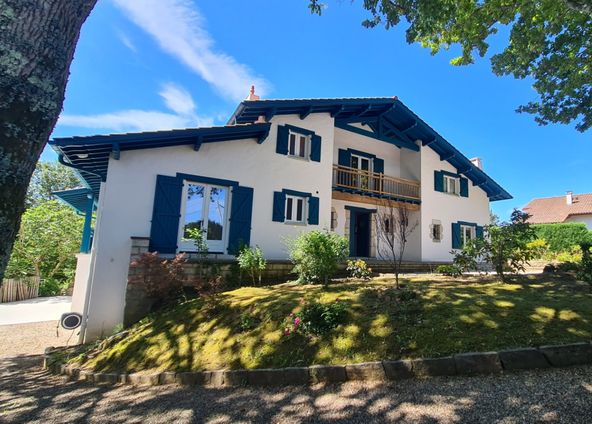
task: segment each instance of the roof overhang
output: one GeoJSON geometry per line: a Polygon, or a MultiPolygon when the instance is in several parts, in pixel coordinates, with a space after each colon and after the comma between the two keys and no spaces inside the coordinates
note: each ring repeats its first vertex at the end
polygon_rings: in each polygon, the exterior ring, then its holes
{"type": "Polygon", "coordinates": [[[162,131],[78,137],[58,138],[49,141],[49,143],[59,156],[59,161],[64,165],[75,169],[85,184],[92,192],[95,198],[98,199],[100,187],[100,183],[106,180],[109,158],[119,159],[120,153],[124,151],[185,145],[190,145],[195,150],[199,150],[202,144],[225,141],[254,139],[260,144],[268,137],[271,123],[251,123],[251,124],[162,131]]]}
{"type": "Polygon", "coordinates": [[[92,191],[88,188],[77,188],[73,189],[53,192],[52,194],[61,201],[74,209],[78,213],[83,215],[86,211],[87,207],[89,203],[89,198],[93,197],[92,191]]]}
{"type": "Polygon", "coordinates": [[[376,98],[299,99],[289,100],[258,100],[241,102],[228,122],[242,124],[256,121],[261,115],[268,120],[277,115],[298,115],[302,120],[312,113],[327,113],[335,119],[335,127],[347,130],[388,142],[400,148],[418,150],[418,143],[429,147],[439,155],[440,159],[448,162],[461,174],[465,175],[472,183],[485,191],[491,201],[511,199],[513,197],[482,170],[476,166],[464,155],[395,97],[376,98]],[[355,123],[367,126],[368,130],[351,125],[355,123]]]}

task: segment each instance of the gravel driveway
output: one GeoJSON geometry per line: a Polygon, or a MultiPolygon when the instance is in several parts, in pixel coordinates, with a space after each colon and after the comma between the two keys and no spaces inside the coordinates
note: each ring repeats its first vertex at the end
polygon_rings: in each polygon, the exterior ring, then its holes
{"type": "Polygon", "coordinates": [[[127,386],[97,386],[86,383],[66,381],[63,377],[49,375],[38,367],[40,357],[0,359],[0,422],[36,422],[59,423],[66,422],[201,423],[274,422],[296,423],[305,422],[327,423],[332,422],[370,423],[395,422],[432,423],[526,423],[543,422],[592,423],[592,367],[558,369],[493,376],[468,378],[437,378],[422,380],[410,380],[390,385],[350,383],[324,387],[206,389],[169,386],[138,388],[127,386]]]}
{"type": "Polygon", "coordinates": [[[68,331],[60,327],[56,334],[56,328],[59,321],[50,321],[10,325],[0,325],[0,358],[17,356],[21,355],[42,354],[47,346],[65,346],[69,341],[69,345],[76,344],[78,340],[77,334],[78,330],[68,331]]]}

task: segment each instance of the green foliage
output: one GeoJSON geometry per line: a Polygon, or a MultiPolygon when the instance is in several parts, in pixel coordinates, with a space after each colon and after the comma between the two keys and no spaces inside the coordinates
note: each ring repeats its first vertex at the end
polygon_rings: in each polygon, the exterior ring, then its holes
{"type": "Polygon", "coordinates": [[[183,287],[186,281],[186,277],[183,266],[186,261],[186,256],[183,254],[179,254],[172,260],[164,259],[160,258],[158,252],[148,252],[141,255],[137,258],[131,261],[130,266],[131,272],[128,278],[128,284],[142,289],[147,295],[156,299],[161,303],[158,306],[169,303],[179,298],[183,293],[183,287]]]}
{"type": "Polygon", "coordinates": [[[542,259],[548,256],[549,249],[549,245],[546,240],[542,239],[536,239],[526,244],[527,248],[531,253],[532,257],[536,259],[542,259]]]}
{"type": "Polygon", "coordinates": [[[545,240],[548,243],[550,251],[556,253],[569,251],[574,246],[578,246],[582,243],[592,241],[592,234],[583,223],[560,223],[556,224],[536,224],[532,226],[536,234],[537,238],[545,240]]]}
{"type": "Polygon", "coordinates": [[[505,278],[504,272],[508,271],[513,272],[524,270],[524,265],[533,257],[532,242],[535,236],[534,231],[527,222],[528,214],[516,209],[512,212],[510,222],[494,224],[485,227],[485,238],[471,240],[464,244],[462,251],[454,252],[454,265],[462,272],[477,270],[480,262],[490,263],[498,275],[503,279],[505,278]]]}
{"type": "Polygon", "coordinates": [[[348,260],[346,269],[349,273],[352,278],[362,279],[366,280],[370,279],[373,270],[369,267],[365,261],[361,259],[356,260],[348,260]]]}
{"type": "Polygon", "coordinates": [[[46,162],[40,161],[37,165],[30,182],[27,193],[26,200],[26,208],[38,206],[40,203],[54,199],[53,192],[63,190],[75,188],[81,186],[81,182],[76,174],[72,169],[62,165],[57,162],[46,162]]]}
{"type": "Polygon", "coordinates": [[[298,312],[289,315],[284,326],[284,336],[291,336],[298,333],[306,335],[310,334],[315,335],[320,335],[328,333],[342,323],[347,315],[347,305],[338,299],[332,303],[302,302],[302,306],[298,312]]]}
{"type": "Polygon", "coordinates": [[[251,277],[253,285],[258,281],[261,285],[261,276],[267,265],[267,263],[259,246],[252,248],[248,246],[243,246],[240,251],[237,257],[237,261],[241,270],[247,272],[251,277]]]}
{"type": "MultiPolygon", "coordinates": [[[[592,61],[592,50],[589,43],[592,38],[592,9],[588,0],[517,0],[512,2],[495,0],[472,1],[460,0],[365,0],[362,5],[372,14],[372,18],[362,22],[365,27],[374,27],[383,24],[387,29],[400,25],[407,25],[406,34],[407,42],[411,44],[419,43],[433,54],[458,46],[461,50],[461,55],[451,60],[451,65],[465,65],[474,63],[476,55],[484,57],[490,48],[489,39],[496,36],[500,28],[507,27],[509,35],[508,43],[504,50],[491,57],[492,70],[497,76],[512,75],[518,79],[530,78],[535,82],[531,85],[539,95],[539,99],[518,108],[519,112],[532,113],[539,124],[576,122],[576,129],[583,132],[592,126],[592,108],[590,104],[592,93],[592,74],[590,68],[592,61]]],[[[313,13],[320,14],[323,8],[320,0],[310,0],[309,7],[313,13]]]]}
{"type": "Polygon", "coordinates": [[[532,257],[532,252],[528,247],[529,243],[535,238],[535,232],[527,222],[529,215],[519,210],[515,209],[512,213],[510,222],[502,223],[499,225],[491,225],[486,228],[485,249],[485,257],[493,266],[497,274],[504,280],[504,271],[508,270],[511,272],[524,271],[524,266],[532,257]]]}
{"type": "Polygon", "coordinates": [[[581,262],[582,258],[582,251],[580,246],[573,246],[567,251],[560,252],[556,254],[549,254],[546,258],[559,262],[573,262],[577,263],[581,262]]]}
{"type": "Polygon", "coordinates": [[[196,227],[192,227],[185,230],[187,237],[193,240],[194,245],[198,254],[203,257],[207,256],[208,252],[208,247],[205,233],[203,229],[196,227]]]}
{"type": "Polygon", "coordinates": [[[581,247],[582,253],[582,259],[578,276],[580,279],[589,283],[592,284],[592,251],[591,253],[592,243],[582,243],[581,247]]]}
{"type": "Polygon", "coordinates": [[[457,266],[453,265],[440,265],[436,267],[435,272],[443,275],[448,276],[454,277],[462,275],[461,271],[457,266]]]}
{"type": "Polygon", "coordinates": [[[348,240],[344,237],[338,235],[332,232],[326,231],[313,230],[302,234],[296,238],[287,241],[288,248],[291,261],[295,264],[294,270],[299,276],[299,282],[306,283],[322,282],[326,284],[336,271],[339,263],[343,262],[347,256],[348,252],[348,240]]]}
{"type": "Polygon", "coordinates": [[[471,271],[477,271],[479,267],[479,262],[486,260],[489,247],[487,243],[484,239],[479,238],[477,239],[473,239],[466,242],[461,250],[457,250],[452,252],[454,256],[453,259],[453,266],[458,270],[460,274],[471,271]]]}
{"type": "Polygon", "coordinates": [[[38,206],[26,210],[22,217],[21,225],[6,272],[6,278],[16,278],[34,275],[41,279],[40,294],[63,294],[73,280],[76,266],[76,259],[75,255],[79,250],[83,224],[83,218],[79,217],[72,209],[54,200],[40,202],[38,206]]]}

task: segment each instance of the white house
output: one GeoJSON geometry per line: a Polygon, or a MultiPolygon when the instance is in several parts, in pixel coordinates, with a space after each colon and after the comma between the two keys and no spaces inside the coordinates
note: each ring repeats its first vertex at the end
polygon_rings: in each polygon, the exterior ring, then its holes
{"type": "Polygon", "coordinates": [[[76,168],[87,187],[56,194],[87,216],[82,248],[78,263],[73,308],[87,317],[84,339],[89,340],[109,331],[122,321],[132,237],[150,237],[150,250],[166,254],[193,250],[193,243],[183,237],[186,228],[199,225],[206,230],[209,251],[221,258],[231,257],[240,243],[260,246],[268,259],[287,259],[285,239],[313,229],[330,229],[349,238],[351,256],[376,258],[379,249],[373,216],[386,199],[411,210],[411,219],[419,223],[408,242],[405,261],[451,261],[451,249],[461,247],[464,239],[478,236],[483,226],[489,222],[489,202],[512,197],[481,169],[480,161],[468,159],[396,98],[372,98],[261,100],[252,93],[248,99],[240,103],[226,126],[139,133],[53,139],[50,143],[64,165],[76,168]],[[93,236],[91,214],[97,208],[93,236]]]}
{"type": "Polygon", "coordinates": [[[528,222],[535,224],[566,223],[582,223],[586,225],[589,230],[592,230],[592,193],[580,194],[574,194],[569,190],[565,196],[560,196],[544,198],[536,198],[531,201],[522,209],[530,215],[528,222]]]}

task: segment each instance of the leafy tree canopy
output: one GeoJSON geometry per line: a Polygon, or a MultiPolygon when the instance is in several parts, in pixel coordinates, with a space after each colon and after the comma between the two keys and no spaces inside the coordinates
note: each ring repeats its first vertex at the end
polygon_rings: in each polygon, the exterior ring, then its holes
{"type": "Polygon", "coordinates": [[[52,192],[74,188],[81,186],[81,182],[76,174],[72,169],[55,162],[48,162],[40,161],[37,165],[30,182],[26,198],[26,204],[27,208],[34,207],[38,205],[42,202],[54,199],[52,192]]]}
{"type": "Polygon", "coordinates": [[[66,283],[70,281],[74,275],[76,264],[75,253],[79,251],[83,222],[83,218],[79,216],[70,208],[54,200],[41,202],[38,206],[26,210],[22,217],[21,225],[5,275],[10,278],[17,278],[22,276],[33,275],[37,276],[44,280],[60,281],[66,283]]]}
{"type": "MultiPolygon", "coordinates": [[[[363,6],[371,13],[371,18],[364,21],[363,26],[370,27],[384,25],[387,29],[405,22],[409,23],[406,32],[407,43],[418,42],[435,54],[452,46],[459,46],[463,54],[451,60],[452,65],[465,65],[473,63],[476,55],[484,58],[490,46],[488,40],[503,26],[508,27],[510,32],[507,48],[491,57],[492,70],[497,75],[512,75],[520,80],[530,76],[534,81],[533,86],[540,98],[518,107],[517,112],[532,113],[539,124],[576,122],[576,129],[582,132],[592,127],[592,0],[364,0],[363,6]]],[[[324,6],[320,0],[310,0],[309,7],[313,13],[320,14],[324,6]]]]}

